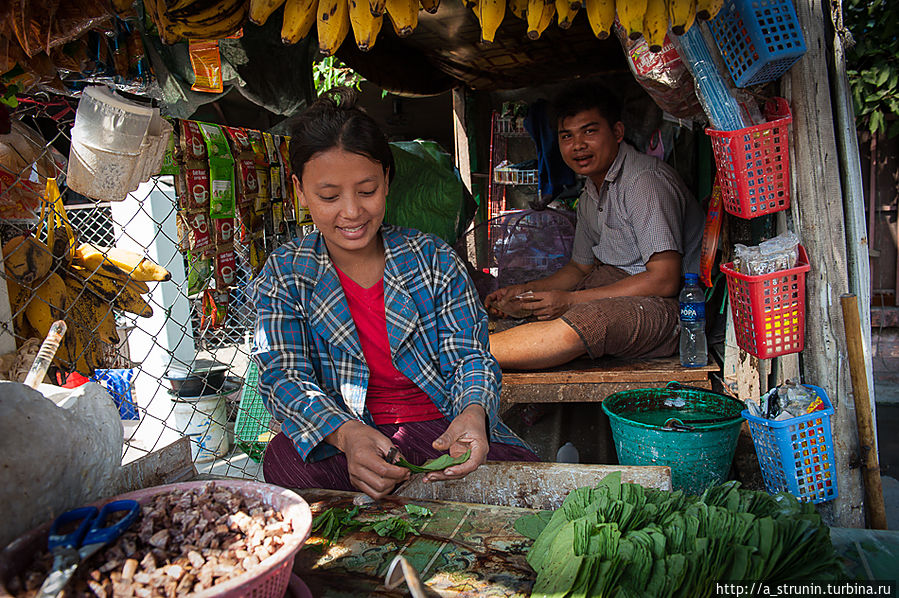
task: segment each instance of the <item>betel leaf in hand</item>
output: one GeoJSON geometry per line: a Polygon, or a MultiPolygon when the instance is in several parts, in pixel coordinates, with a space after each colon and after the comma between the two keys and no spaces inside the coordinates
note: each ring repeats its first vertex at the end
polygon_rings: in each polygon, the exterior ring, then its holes
{"type": "Polygon", "coordinates": [[[449,467],[461,464],[467,461],[471,454],[470,449],[458,458],[454,458],[447,454],[441,455],[440,457],[430,460],[419,466],[412,464],[401,458],[395,464],[409,469],[414,473],[423,473],[435,471],[441,471],[449,467]]]}

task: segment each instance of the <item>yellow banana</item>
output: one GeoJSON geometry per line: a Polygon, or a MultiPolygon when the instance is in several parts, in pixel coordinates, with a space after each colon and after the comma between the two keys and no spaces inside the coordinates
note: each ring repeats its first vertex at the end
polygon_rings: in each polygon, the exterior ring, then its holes
{"type": "Polygon", "coordinates": [[[245,24],[250,6],[243,0],[230,0],[217,5],[208,11],[186,17],[171,17],[172,24],[166,26],[166,30],[173,35],[178,35],[191,39],[220,39],[233,34],[245,24]]]}
{"type": "Polygon", "coordinates": [[[33,286],[39,285],[46,277],[53,265],[53,256],[46,244],[31,236],[20,235],[11,239],[4,244],[2,250],[5,269],[8,276],[13,278],[18,282],[33,286]]]}
{"type": "Polygon", "coordinates": [[[387,0],[386,5],[386,11],[392,22],[396,34],[400,37],[406,37],[410,35],[418,25],[418,13],[420,5],[418,0],[387,0]]]}
{"type": "Polygon", "coordinates": [[[650,50],[653,52],[659,52],[663,46],[668,27],[668,9],[666,5],[666,0],[648,0],[647,6],[647,10],[644,16],[643,33],[650,50]]]}
{"type": "Polygon", "coordinates": [[[29,337],[30,326],[27,320],[26,311],[27,305],[32,295],[31,289],[21,285],[11,277],[7,277],[6,282],[11,315],[12,315],[13,331],[17,339],[24,339],[29,337]]]}
{"type": "Polygon", "coordinates": [[[696,6],[695,10],[696,18],[703,21],[713,19],[722,8],[724,0],[696,0],[696,6]]]}
{"type": "Polygon", "coordinates": [[[148,15],[153,22],[162,41],[166,44],[170,45],[183,40],[181,36],[172,33],[167,29],[174,24],[165,14],[166,8],[165,4],[163,0],[145,0],[143,4],[148,15]]]}
{"type": "Polygon", "coordinates": [[[65,283],[69,305],[66,316],[67,323],[74,326],[73,334],[80,334],[84,340],[95,339],[110,344],[116,344],[118,339],[113,310],[111,304],[94,293],[90,287],[73,276],[65,276],[65,283]]]}
{"type": "Polygon", "coordinates": [[[279,7],[285,3],[285,0],[250,0],[249,13],[249,20],[253,23],[259,25],[263,25],[267,20],[279,7]]]}
{"type": "Polygon", "coordinates": [[[68,305],[66,287],[65,283],[59,275],[54,272],[49,274],[42,284],[36,289],[26,308],[26,316],[29,323],[42,338],[46,337],[53,322],[64,317],[68,305]]]}
{"type": "Polygon", "coordinates": [[[93,272],[75,265],[69,267],[68,271],[77,275],[81,279],[85,281],[92,278],[96,278],[97,280],[106,279],[110,282],[105,284],[113,285],[116,289],[127,286],[139,294],[147,294],[151,290],[145,281],[138,281],[131,278],[111,277],[100,271],[93,272]]]}
{"type": "Polygon", "coordinates": [[[349,3],[349,17],[357,47],[362,51],[367,51],[371,49],[375,43],[383,22],[383,16],[374,16],[371,12],[368,0],[347,0],[349,3]]]}
{"type": "Polygon", "coordinates": [[[440,0],[419,0],[421,6],[427,13],[434,14],[438,11],[440,0]]]}
{"type": "Polygon", "coordinates": [[[692,25],[695,19],[696,4],[696,0],[667,0],[667,16],[672,32],[677,35],[683,35],[692,25]]]}
{"type": "Polygon", "coordinates": [[[523,20],[527,20],[527,8],[528,4],[527,0],[508,0],[508,7],[511,11],[515,17],[523,20]]]}
{"type": "Polygon", "coordinates": [[[297,42],[307,36],[316,20],[317,0],[286,0],[281,33],[281,39],[284,44],[292,44],[297,42]]]}
{"type": "Polygon", "coordinates": [[[573,19],[577,13],[580,7],[580,2],[571,2],[568,0],[555,0],[555,5],[557,16],[557,24],[562,29],[566,29],[570,28],[573,19]]]}
{"type": "MultiPolygon", "coordinates": [[[[89,243],[81,243],[76,251],[74,264],[94,271],[102,264],[110,264],[123,272],[133,280],[146,282],[153,281],[166,281],[171,279],[170,272],[146,257],[138,253],[114,247],[107,247],[95,246],[89,243]]],[[[115,276],[115,270],[106,275],[115,276]]]]}
{"type": "Polygon", "coordinates": [[[598,39],[607,39],[610,35],[610,30],[614,23],[616,11],[615,0],[584,0],[586,14],[592,30],[598,39]]]}
{"type": "Polygon", "coordinates": [[[624,28],[629,38],[633,40],[639,39],[642,34],[643,22],[647,7],[647,0],[616,0],[616,9],[619,21],[624,28]]]}
{"type": "Polygon", "coordinates": [[[349,30],[348,0],[319,0],[317,12],[317,28],[320,52],[327,56],[333,55],[341,45],[349,30]]]}
{"type": "Polygon", "coordinates": [[[528,25],[527,36],[533,40],[539,39],[545,29],[549,26],[555,13],[555,3],[551,0],[547,3],[542,0],[528,0],[527,19],[528,25]]]}
{"type": "Polygon", "coordinates": [[[381,16],[384,14],[386,5],[386,0],[368,0],[369,4],[370,11],[373,16],[381,16]]]}
{"type": "Polygon", "coordinates": [[[84,288],[96,295],[108,304],[111,304],[117,308],[144,317],[150,317],[153,313],[153,309],[141,296],[139,289],[129,284],[122,285],[119,281],[103,276],[94,276],[76,282],[83,284],[84,288]]]}
{"type": "Polygon", "coordinates": [[[497,31],[505,16],[506,0],[480,0],[474,11],[480,22],[481,28],[481,42],[493,43],[497,31]]]}

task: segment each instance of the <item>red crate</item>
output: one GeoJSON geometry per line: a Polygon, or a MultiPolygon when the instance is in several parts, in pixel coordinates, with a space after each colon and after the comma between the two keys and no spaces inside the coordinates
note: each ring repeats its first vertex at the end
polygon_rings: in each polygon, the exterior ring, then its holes
{"type": "Polygon", "coordinates": [[[761,359],[765,359],[801,351],[804,346],[805,300],[805,277],[810,268],[805,250],[800,245],[798,264],[793,268],[763,275],[747,275],[734,270],[732,262],[720,266],[721,271],[727,276],[729,297],[737,341],[740,348],[761,359]]]}
{"type": "Polygon", "coordinates": [[[723,198],[724,209],[729,213],[742,218],[748,219],[787,209],[790,203],[790,166],[788,133],[792,118],[787,100],[775,97],[767,103],[766,112],[769,122],[733,131],[705,130],[711,139],[723,198]]]}

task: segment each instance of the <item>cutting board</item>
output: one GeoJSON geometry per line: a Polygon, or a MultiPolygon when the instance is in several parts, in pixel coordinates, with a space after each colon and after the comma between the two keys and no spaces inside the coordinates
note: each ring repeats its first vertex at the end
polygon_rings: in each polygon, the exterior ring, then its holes
{"type": "MultiPolygon", "coordinates": [[[[515,519],[535,511],[522,508],[392,496],[376,503],[362,506],[357,518],[377,520],[393,516],[406,516],[405,504],[415,504],[429,508],[434,514],[421,529],[421,536],[410,535],[403,541],[378,536],[374,531],[355,532],[324,548],[321,538],[314,534],[297,556],[293,571],[308,585],[314,596],[325,598],[369,596],[409,596],[404,584],[391,592],[384,587],[384,579],[388,566],[395,556],[401,554],[416,568],[432,595],[452,597],[528,597],[536,575],[524,559],[531,542],[513,529],[515,519]]],[[[360,493],[321,490],[298,490],[316,515],[332,507],[353,509],[353,501],[360,493]]]]}

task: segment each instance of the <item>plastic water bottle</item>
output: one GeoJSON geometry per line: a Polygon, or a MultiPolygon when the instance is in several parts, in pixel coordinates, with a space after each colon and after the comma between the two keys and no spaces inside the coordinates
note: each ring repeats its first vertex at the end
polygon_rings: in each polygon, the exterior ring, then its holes
{"type": "Polygon", "coordinates": [[[579,463],[579,452],[572,442],[566,442],[563,446],[558,449],[556,457],[556,463],[579,463]]]}
{"type": "Polygon", "coordinates": [[[679,347],[681,364],[686,367],[695,367],[707,365],[707,343],[705,333],[705,302],[703,292],[699,285],[697,273],[686,273],[684,277],[684,285],[679,297],[681,330],[679,347]]]}

